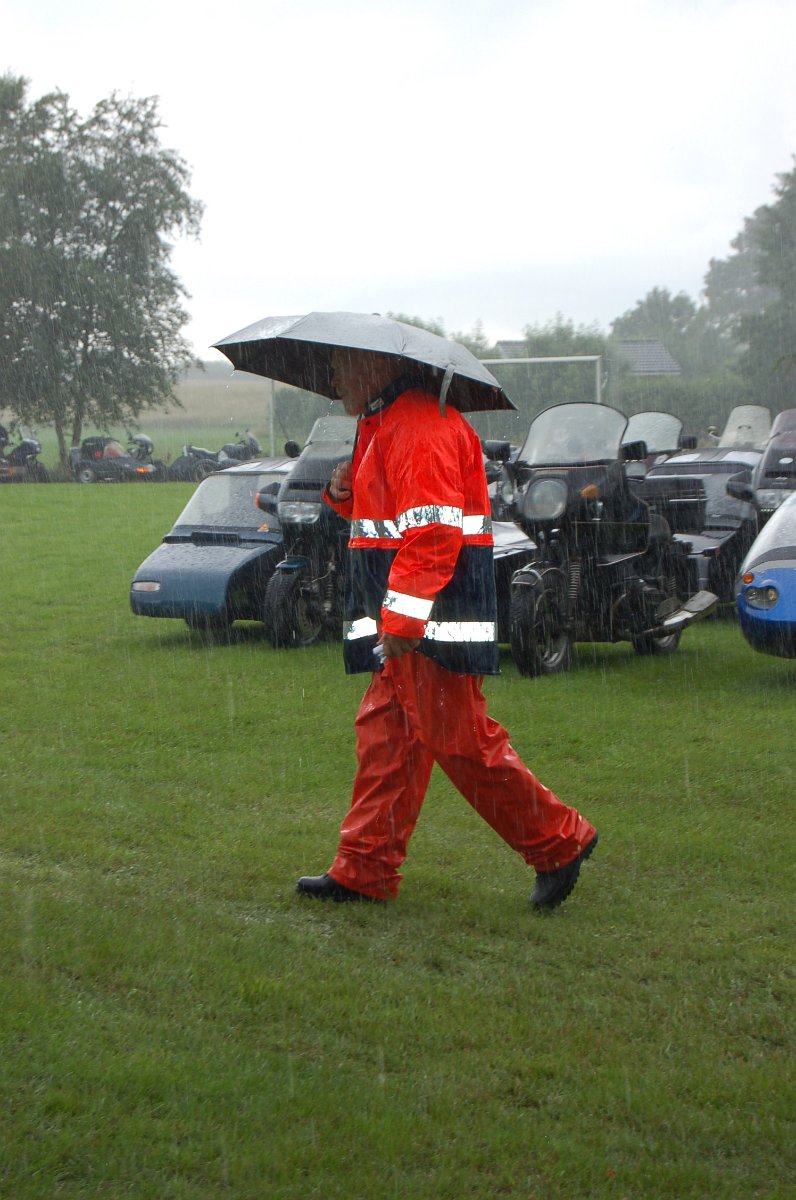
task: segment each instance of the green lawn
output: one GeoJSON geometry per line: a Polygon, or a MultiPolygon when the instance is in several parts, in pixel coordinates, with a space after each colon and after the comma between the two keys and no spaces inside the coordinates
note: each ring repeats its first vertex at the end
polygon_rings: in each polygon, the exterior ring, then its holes
{"type": "Polygon", "coordinates": [[[501,677],[486,682],[492,710],[539,776],[598,825],[601,843],[568,903],[545,917],[530,911],[531,874],[436,773],[412,844],[400,899],[387,906],[319,905],[293,894],[298,874],[325,870],[333,854],[354,767],[352,722],[364,681],[343,676],[338,645],[275,653],[255,625],[236,627],[230,642],[208,643],[180,623],[132,617],[127,596],[132,572],[172,524],[192,485],[78,487],[66,484],[0,489],[3,548],[0,896],[0,1195],[19,1200],[102,1197],[162,1200],[383,1200],[568,1200],[572,1198],[789,1199],[794,1192],[794,942],[793,731],[796,714],[796,664],[751,652],[732,621],[709,621],[685,634],[678,654],[664,660],[638,658],[628,646],[579,646],[573,671],[562,678],[523,680],[506,653],[501,677]]]}

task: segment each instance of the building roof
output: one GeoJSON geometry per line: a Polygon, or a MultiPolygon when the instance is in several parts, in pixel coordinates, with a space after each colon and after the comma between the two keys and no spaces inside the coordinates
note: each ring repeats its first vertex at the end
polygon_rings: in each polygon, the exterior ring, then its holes
{"type": "Polygon", "coordinates": [[[504,340],[496,342],[496,348],[498,356],[502,358],[519,358],[528,356],[527,346],[525,341],[504,340]]]}
{"type": "Polygon", "coordinates": [[[632,340],[621,340],[616,343],[616,351],[629,362],[631,374],[646,376],[679,376],[683,369],[658,339],[634,339],[632,340]]]}

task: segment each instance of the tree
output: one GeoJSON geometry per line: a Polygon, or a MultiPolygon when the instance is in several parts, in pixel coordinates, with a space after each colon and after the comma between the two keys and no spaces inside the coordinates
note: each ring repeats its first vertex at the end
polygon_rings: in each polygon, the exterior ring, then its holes
{"type": "Polygon", "coordinates": [[[796,405],[796,169],[779,176],[775,189],[776,203],[758,208],[754,216],[754,235],[757,247],[757,282],[771,291],[762,310],[742,316],[738,322],[738,335],[744,347],[738,366],[739,371],[753,389],[757,403],[766,405],[776,412],[796,405]]]}
{"type": "Polygon", "coordinates": [[[157,98],[124,99],[114,95],[99,102],[85,121],[70,107],[68,96],[58,90],[29,104],[26,79],[0,76],[0,404],[21,421],[54,425],[63,464],[68,462],[67,437],[77,445],[87,420],[104,429],[117,422],[134,422],[140,411],[172,401],[176,378],[195,360],[180,332],[187,318],[181,302],[186,292],[170,268],[171,238],[177,233],[198,234],[202,206],[188,195],[189,172],[181,157],[159,145],[157,98]]]}

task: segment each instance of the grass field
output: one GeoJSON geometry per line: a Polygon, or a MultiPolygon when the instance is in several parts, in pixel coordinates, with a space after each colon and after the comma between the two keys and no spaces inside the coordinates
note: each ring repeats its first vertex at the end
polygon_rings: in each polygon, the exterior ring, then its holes
{"type": "Polygon", "coordinates": [[[796,714],[796,664],[752,653],[732,622],[709,622],[685,633],[679,653],[666,660],[638,659],[627,646],[579,647],[573,671],[560,679],[522,680],[506,654],[501,676],[486,683],[491,709],[541,778],[598,824],[602,841],[570,900],[556,913],[538,917],[528,907],[532,875],[436,773],[412,844],[399,900],[387,906],[325,906],[297,898],[294,879],[329,865],[354,766],[352,724],[363,682],[343,676],[338,645],[275,653],[254,625],[237,627],[229,642],[209,643],[176,622],[134,618],[127,603],[130,576],[171,525],[191,485],[79,487],[67,484],[0,489],[4,553],[0,883],[0,1195],[18,1200],[105,1197],[145,1200],[405,1200],[572,1200],[576,1198],[784,1200],[794,1193],[794,942],[793,731],[796,714]]]}

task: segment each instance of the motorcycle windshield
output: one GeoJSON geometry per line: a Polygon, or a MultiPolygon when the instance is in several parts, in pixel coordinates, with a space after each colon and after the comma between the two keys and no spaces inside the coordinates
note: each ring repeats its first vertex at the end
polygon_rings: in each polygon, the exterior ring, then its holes
{"type": "Polygon", "coordinates": [[[646,443],[648,454],[659,454],[667,451],[671,452],[678,448],[680,435],[682,431],[683,421],[671,414],[660,411],[645,411],[630,416],[623,438],[624,443],[642,441],[646,443]]]}
{"type": "Polygon", "coordinates": [[[534,419],[519,457],[525,463],[532,466],[573,465],[580,463],[614,461],[618,459],[627,419],[623,414],[608,406],[592,403],[575,403],[555,406],[545,410],[534,419]]]}
{"type": "Polygon", "coordinates": [[[236,475],[231,473],[210,476],[201,483],[176,521],[175,526],[215,527],[258,530],[266,522],[273,527],[274,518],[266,515],[255,506],[255,495],[269,484],[284,481],[285,472],[266,471],[236,475]]]}

